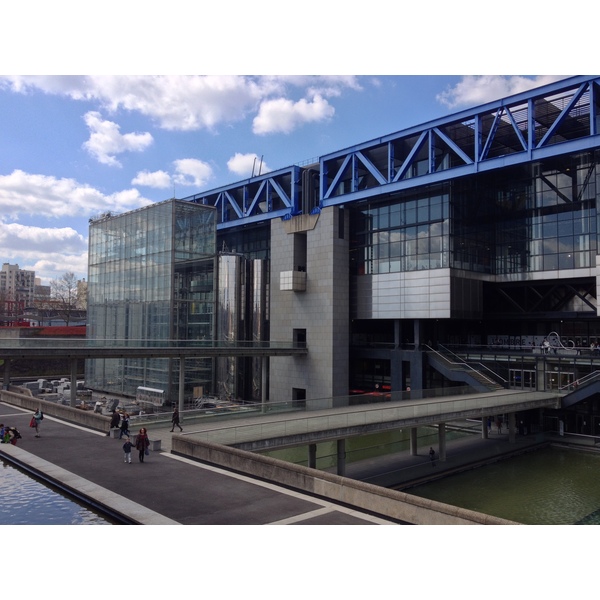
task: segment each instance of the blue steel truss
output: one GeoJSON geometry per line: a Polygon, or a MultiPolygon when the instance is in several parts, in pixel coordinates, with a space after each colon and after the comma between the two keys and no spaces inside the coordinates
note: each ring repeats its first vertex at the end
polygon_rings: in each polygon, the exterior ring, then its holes
{"type": "Polygon", "coordinates": [[[306,170],[298,166],[286,168],[183,199],[214,206],[218,209],[218,229],[258,222],[273,218],[289,218],[309,209],[313,212],[325,207],[359,200],[490,170],[593,149],[600,147],[600,79],[596,76],[577,76],[480,106],[320,157],[318,204],[307,202],[307,178],[302,178],[306,170]]]}
{"type": "Polygon", "coordinates": [[[278,217],[285,218],[299,213],[299,185],[302,175],[302,169],[296,165],[287,168],[271,172],[227,186],[183,198],[184,200],[216,207],[218,211],[217,228],[222,229],[234,226],[256,222],[278,217]]]}
{"type": "Polygon", "coordinates": [[[384,193],[389,193],[502,167],[599,147],[600,78],[578,76],[487,104],[321,157],[320,162],[320,207],[356,201],[384,193]]]}

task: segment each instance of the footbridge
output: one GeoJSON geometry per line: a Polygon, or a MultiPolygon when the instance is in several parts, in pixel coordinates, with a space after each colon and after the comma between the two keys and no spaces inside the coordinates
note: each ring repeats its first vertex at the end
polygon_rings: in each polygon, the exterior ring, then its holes
{"type": "Polygon", "coordinates": [[[181,446],[189,448],[193,441],[218,443],[249,451],[260,451],[304,445],[308,446],[308,465],[314,468],[316,464],[316,444],[325,441],[337,441],[338,475],[345,475],[345,440],[350,437],[395,429],[410,428],[411,455],[417,452],[417,430],[419,426],[438,425],[439,460],[446,461],[445,423],[458,419],[477,418],[482,419],[482,437],[487,438],[487,418],[503,414],[508,415],[509,442],[515,442],[515,414],[522,411],[540,408],[559,408],[564,394],[557,392],[530,392],[502,390],[497,392],[465,394],[440,398],[394,401],[358,406],[350,406],[281,414],[262,414],[231,421],[190,425],[185,433],[174,436],[172,449],[177,452],[177,439],[181,440],[181,446]]]}
{"type": "MultiPolygon", "coordinates": [[[[191,358],[283,356],[306,355],[308,351],[306,344],[295,344],[288,342],[266,341],[235,342],[188,340],[105,340],[52,338],[46,339],[34,338],[0,339],[0,365],[4,364],[3,389],[8,390],[10,385],[10,369],[11,361],[19,359],[67,359],[71,366],[71,405],[75,407],[76,397],[77,361],[84,359],[147,358],[174,358],[179,360],[179,383],[183,382],[185,358],[191,358]]],[[[179,408],[183,411],[183,385],[180,386],[179,408]]]]}

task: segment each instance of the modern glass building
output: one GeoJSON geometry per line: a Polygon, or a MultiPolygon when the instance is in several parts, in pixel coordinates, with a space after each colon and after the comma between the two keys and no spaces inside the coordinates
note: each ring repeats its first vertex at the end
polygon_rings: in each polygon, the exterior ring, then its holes
{"type": "MultiPolygon", "coordinates": [[[[218,339],[241,332],[251,340],[248,320],[250,291],[248,264],[259,259],[261,284],[252,288],[260,297],[261,318],[253,324],[266,340],[307,344],[308,356],[269,358],[268,400],[324,400],[377,389],[391,393],[471,383],[467,369],[450,370],[442,358],[483,363],[503,387],[546,390],[568,385],[595,371],[599,357],[589,346],[600,341],[598,306],[598,202],[600,195],[600,77],[577,76],[367,141],[320,157],[312,165],[296,165],[193,195],[176,204],[214,208],[218,247],[232,255],[222,262],[217,290],[221,308],[231,292],[246,306],[227,304],[239,312],[219,315],[218,339]],[[547,355],[540,346],[546,337],[557,351],[547,355]]],[[[256,380],[256,369],[239,363],[220,372],[215,381],[250,399],[256,380]]],[[[591,400],[575,409],[586,413],[579,421],[600,432],[600,408],[591,400]]],[[[104,330],[119,331],[118,319],[98,308],[90,311],[92,330],[104,319],[104,330]]],[[[174,324],[177,307],[164,301],[152,320],[174,324]]],[[[90,264],[90,288],[100,272],[109,274],[105,265],[90,264]]],[[[94,232],[90,248],[103,243],[94,232]]],[[[164,241],[177,232],[161,231],[164,241]]],[[[114,272],[114,284],[127,274],[114,272]]],[[[121,375],[102,373],[104,381],[121,375]]],[[[149,284],[145,293],[156,293],[149,284]]]]}
{"type": "MultiPolygon", "coordinates": [[[[170,200],[116,216],[106,214],[90,221],[88,301],[88,339],[110,343],[115,342],[133,346],[160,345],[171,340],[212,340],[214,335],[216,232],[216,212],[213,208],[175,200],[170,200]]],[[[167,401],[178,398],[179,365],[166,358],[140,359],[89,359],[86,364],[86,382],[92,388],[134,396],[139,386],[163,390],[167,401]]],[[[210,385],[213,379],[213,365],[210,359],[187,359],[185,367],[185,383],[187,395],[192,395],[194,388],[210,385]]]]}

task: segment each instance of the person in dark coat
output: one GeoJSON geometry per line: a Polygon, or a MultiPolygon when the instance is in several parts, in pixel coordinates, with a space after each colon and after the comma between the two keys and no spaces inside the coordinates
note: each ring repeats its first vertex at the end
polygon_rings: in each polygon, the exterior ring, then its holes
{"type": "Polygon", "coordinates": [[[114,428],[118,428],[119,426],[120,418],[120,414],[115,410],[113,410],[109,428],[109,432],[105,435],[110,436],[110,431],[114,428]]]}
{"type": "Polygon", "coordinates": [[[135,446],[139,453],[139,460],[142,464],[144,461],[144,457],[146,452],[149,447],[149,439],[147,434],[147,430],[145,428],[141,428],[137,436],[135,446]]]}
{"type": "Polygon", "coordinates": [[[172,420],[172,429],[169,431],[173,432],[175,426],[179,427],[180,431],[184,431],[183,430],[180,424],[180,419],[179,412],[177,407],[175,407],[173,411],[172,420]]]}
{"type": "Polygon", "coordinates": [[[126,413],[124,413],[121,421],[119,439],[122,439],[123,436],[128,437],[130,432],[129,431],[129,415],[126,413]]]}

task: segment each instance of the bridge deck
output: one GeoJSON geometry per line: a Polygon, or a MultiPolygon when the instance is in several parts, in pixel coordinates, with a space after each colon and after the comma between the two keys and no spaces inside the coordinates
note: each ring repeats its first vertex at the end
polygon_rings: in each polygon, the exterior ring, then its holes
{"type": "Polygon", "coordinates": [[[268,412],[237,420],[233,423],[226,421],[217,423],[189,424],[185,434],[199,440],[234,446],[246,450],[260,450],[286,447],[354,436],[397,428],[430,425],[463,418],[476,418],[543,407],[558,407],[562,396],[557,392],[528,392],[503,390],[498,392],[480,393],[431,399],[421,399],[297,412],[273,414],[268,412]]]}

